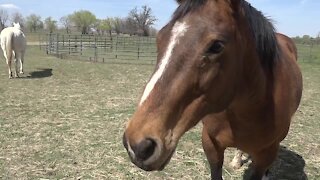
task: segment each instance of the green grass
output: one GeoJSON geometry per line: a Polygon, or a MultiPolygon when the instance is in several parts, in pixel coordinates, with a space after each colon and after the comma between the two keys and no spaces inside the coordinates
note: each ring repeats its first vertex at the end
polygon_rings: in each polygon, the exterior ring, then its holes
{"type": "MultiPolygon", "coordinates": [[[[140,170],[131,164],[121,142],[122,136],[126,122],[133,113],[144,86],[154,67],[150,65],[124,64],[113,64],[91,63],[82,61],[59,59],[46,55],[35,47],[28,47],[25,70],[26,74],[22,78],[9,80],[4,60],[0,65],[0,179],[147,179],[209,179],[209,168],[201,146],[200,136],[201,124],[189,132],[181,139],[176,153],[167,168],[162,172],[156,172],[148,173],[140,170]]],[[[319,138],[320,118],[320,63],[312,63],[300,62],[304,78],[304,93],[302,103],[293,121],[289,135],[281,145],[288,148],[280,150],[280,155],[271,171],[274,179],[303,179],[304,174],[311,180],[320,179],[320,142],[319,138]]],[[[248,167],[248,162],[239,170],[234,170],[227,165],[231,161],[233,150],[227,150],[225,159],[224,174],[225,179],[242,179],[244,173],[248,167]]]]}
{"type": "Polygon", "coordinates": [[[301,44],[297,44],[298,49],[299,61],[310,63],[320,63],[320,45],[315,45],[301,44]]]}

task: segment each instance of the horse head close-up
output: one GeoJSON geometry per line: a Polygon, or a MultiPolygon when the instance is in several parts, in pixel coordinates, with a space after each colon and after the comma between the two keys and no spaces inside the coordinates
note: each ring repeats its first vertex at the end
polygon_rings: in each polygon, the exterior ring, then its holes
{"type": "Polygon", "coordinates": [[[293,41],[284,35],[276,33],[273,25],[270,20],[244,0],[177,0],[179,5],[168,24],[160,30],[157,36],[157,47],[158,51],[156,68],[145,88],[135,112],[127,124],[123,138],[123,142],[132,162],[142,169],[148,171],[163,170],[170,160],[182,135],[201,121],[203,122],[202,141],[204,150],[210,165],[212,179],[222,179],[222,170],[225,148],[234,147],[250,155],[254,171],[250,179],[261,179],[266,176],[269,168],[276,158],[280,143],[287,135],[291,119],[299,105],[302,92],[302,79],[300,70],[297,64],[297,51],[293,41]]]}

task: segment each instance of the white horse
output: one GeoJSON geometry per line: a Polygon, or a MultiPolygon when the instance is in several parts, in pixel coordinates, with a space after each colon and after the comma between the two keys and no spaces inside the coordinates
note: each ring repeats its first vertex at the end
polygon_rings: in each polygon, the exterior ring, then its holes
{"type": "Polygon", "coordinates": [[[23,74],[23,68],[24,56],[26,48],[26,39],[24,34],[21,29],[21,27],[19,23],[13,23],[13,27],[8,27],[2,30],[0,35],[1,45],[6,62],[8,66],[9,76],[9,78],[12,78],[12,74],[11,67],[12,57],[14,58],[15,66],[15,77],[18,77],[18,64],[20,64],[20,74],[23,74]]]}

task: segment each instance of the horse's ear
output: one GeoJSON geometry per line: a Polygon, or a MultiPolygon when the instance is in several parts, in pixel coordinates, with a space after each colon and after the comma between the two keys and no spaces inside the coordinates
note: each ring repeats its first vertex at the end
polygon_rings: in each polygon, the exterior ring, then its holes
{"type": "Polygon", "coordinates": [[[180,4],[185,0],[176,0],[178,4],[180,4]]]}
{"type": "Polygon", "coordinates": [[[233,9],[237,11],[239,8],[240,4],[242,0],[230,0],[230,2],[232,6],[233,9]]]}

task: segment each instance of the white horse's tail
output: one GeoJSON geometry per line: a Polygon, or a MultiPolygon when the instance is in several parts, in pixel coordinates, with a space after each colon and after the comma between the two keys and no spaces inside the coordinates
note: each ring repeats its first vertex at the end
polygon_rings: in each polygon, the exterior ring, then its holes
{"type": "Polygon", "coordinates": [[[10,61],[12,60],[13,52],[13,38],[14,34],[12,33],[10,33],[10,35],[3,37],[1,37],[1,45],[6,57],[7,57],[7,60],[10,61]]]}

